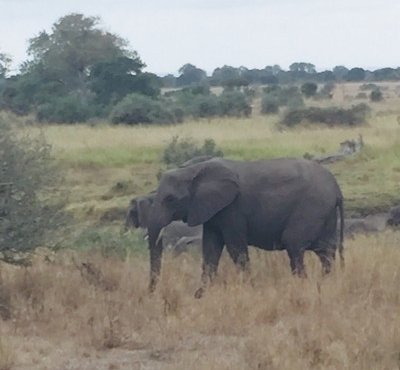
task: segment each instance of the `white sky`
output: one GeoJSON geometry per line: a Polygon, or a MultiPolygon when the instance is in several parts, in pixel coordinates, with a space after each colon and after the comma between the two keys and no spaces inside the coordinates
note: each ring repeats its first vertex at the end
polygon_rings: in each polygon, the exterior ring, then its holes
{"type": "Polygon", "coordinates": [[[242,65],[251,68],[262,68],[268,65],[277,64],[286,69],[293,62],[305,61],[315,64],[319,70],[337,65],[356,66],[373,69],[383,67],[400,67],[400,0],[204,0],[0,0],[0,52],[5,52],[13,57],[15,67],[26,58],[27,40],[44,29],[49,31],[53,23],[68,13],[77,12],[90,16],[100,16],[106,29],[128,40],[147,65],[147,70],[158,74],[175,73],[184,63],[191,63],[210,72],[215,68],[226,64],[238,67],[242,65]]]}

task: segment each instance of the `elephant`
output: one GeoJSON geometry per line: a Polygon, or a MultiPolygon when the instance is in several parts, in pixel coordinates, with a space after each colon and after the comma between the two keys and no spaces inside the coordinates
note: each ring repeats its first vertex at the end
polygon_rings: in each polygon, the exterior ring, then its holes
{"type": "Polygon", "coordinates": [[[380,232],[385,230],[387,223],[388,225],[389,215],[385,213],[378,213],[380,214],[369,215],[364,218],[355,218],[345,219],[344,225],[345,225],[344,231],[345,235],[353,236],[360,233],[366,234],[376,232],[380,232]]]}
{"type": "MultiPolygon", "coordinates": [[[[159,236],[160,242],[163,248],[171,249],[175,257],[190,249],[201,246],[202,234],[202,226],[189,227],[188,225],[181,221],[174,221],[163,228],[159,236]]],[[[137,228],[148,229],[150,220],[149,219],[149,215],[156,193],[153,192],[149,194],[132,199],[126,216],[125,225],[125,230],[126,230],[132,227],[137,228]]]]}
{"type": "Polygon", "coordinates": [[[387,226],[396,227],[400,225],[400,206],[396,206],[391,208],[388,213],[380,213],[369,215],[364,218],[355,218],[345,219],[345,226],[344,231],[345,235],[353,236],[356,234],[362,233],[366,234],[371,233],[384,231],[387,226]]]}
{"type": "Polygon", "coordinates": [[[155,291],[161,268],[162,250],[157,242],[161,229],[174,220],[182,220],[190,226],[203,225],[202,255],[203,259],[201,285],[194,295],[199,299],[216,274],[221,254],[225,244],[232,261],[243,271],[249,271],[248,244],[266,250],[286,250],[290,260],[290,266],[293,273],[305,277],[303,258],[306,250],[313,250],[320,259],[324,273],[329,273],[338,247],[342,266],[343,264],[343,231],[344,225],[342,192],[334,176],[325,168],[316,162],[303,159],[284,158],[247,162],[216,158],[165,172],[161,177],[150,215],[149,235],[150,267],[150,279],[149,290],[155,291]],[[340,239],[338,244],[337,226],[340,218],[340,239]]]}
{"type": "Polygon", "coordinates": [[[388,218],[387,223],[390,226],[400,226],[400,206],[395,206],[390,209],[388,218]]]}

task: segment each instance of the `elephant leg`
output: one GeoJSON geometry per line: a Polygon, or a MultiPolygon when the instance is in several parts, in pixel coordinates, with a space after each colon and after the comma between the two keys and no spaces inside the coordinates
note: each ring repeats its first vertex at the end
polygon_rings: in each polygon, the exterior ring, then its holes
{"type": "Polygon", "coordinates": [[[203,260],[201,281],[202,285],[195,293],[195,298],[201,298],[205,291],[208,284],[212,282],[217,272],[219,262],[221,255],[223,249],[224,243],[223,239],[219,232],[206,227],[204,227],[203,234],[203,241],[202,248],[203,260]]]}
{"type": "Polygon", "coordinates": [[[249,272],[249,260],[248,249],[247,245],[241,246],[234,245],[230,244],[227,244],[227,250],[232,260],[239,269],[244,272],[249,272]]]}
{"type": "Polygon", "coordinates": [[[319,248],[313,250],[320,260],[321,261],[323,274],[325,275],[331,272],[332,264],[334,262],[335,258],[335,246],[327,245],[324,243],[322,243],[326,245],[319,246],[319,248]]]}
{"type": "Polygon", "coordinates": [[[307,277],[305,270],[304,263],[304,253],[305,249],[301,248],[295,248],[292,246],[286,248],[290,261],[290,266],[293,274],[303,278],[307,277]]]}

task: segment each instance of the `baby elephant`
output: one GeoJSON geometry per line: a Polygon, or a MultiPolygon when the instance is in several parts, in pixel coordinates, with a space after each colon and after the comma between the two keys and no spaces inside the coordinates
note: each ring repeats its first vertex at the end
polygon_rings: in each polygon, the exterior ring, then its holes
{"type": "Polygon", "coordinates": [[[397,207],[392,207],[388,213],[380,213],[366,216],[365,218],[361,218],[345,219],[345,234],[349,236],[353,236],[355,234],[366,234],[378,232],[385,230],[387,226],[396,227],[400,226],[400,206],[395,206],[397,207]]]}
{"type": "MultiPolygon", "coordinates": [[[[165,248],[173,250],[173,255],[176,256],[194,247],[200,249],[202,244],[202,225],[193,227],[190,227],[185,223],[181,221],[172,221],[169,225],[165,226],[161,232],[159,238],[161,239],[164,250],[165,248]]],[[[147,195],[138,197],[131,200],[125,222],[125,229],[134,228],[141,228],[147,230],[149,226],[149,212],[155,197],[157,193],[153,192],[147,195]]]]}

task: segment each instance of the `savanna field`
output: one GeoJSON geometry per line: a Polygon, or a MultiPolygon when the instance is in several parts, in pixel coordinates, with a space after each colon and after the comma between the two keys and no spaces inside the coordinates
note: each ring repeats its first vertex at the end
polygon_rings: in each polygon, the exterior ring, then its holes
{"type": "MultiPolygon", "coordinates": [[[[147,293],[149,263],[146,245],[141,232],[121,233],[125,212],[131,198],[156,189],[162,151],[174,136],[193,138],[200,142],[212,137],[226,158],[247,160],[278,157],[301,157],[306,153],[321,156],[336,152],[341,142],[362,136],[365,145],[361,152],[329,166],[343,190],[347,217],[381,212],[400,202],[400,100],[396,83],[381,84],[385,97],[382,102],[371,104],[372,111],[366,125],[333,129],[320,125],[305,125],[291,129],[278,128],[279,115],[261,116],[256,113],[249,119],[216,119],[161,126],[60,125],[38,126],[25,125],[20,129],[21,135],[42,133],[52,146],[52,153],[65,174],[62,191],[68,193],[67,207],[75,221],[64,230],[64,246],[55,252],[44,247],[38,249],[29,268],[0,264],[0,370],[19,369],[266,369],[278,370],[295,369],[400,369],[400,230],[390,230],[370,235],[360,235],[345,240],[345,269],[341,270],[338,262],[332,274],[322,277],[320,262],[313,254],[306,254],[307,280],[292,277],[286,252],[265,252],[250,247],[251,275],[250,282],[239,274],[224,251],[216,282],[201,300],[193,299],[193,293],[200,284],[201,256],[195,251],[173,258],[169,253],[165,254],[160,284],[153,296],[147,293]]],[[[314,104],[350,105],[355,102],[358,84],[337,84],[332,101],[314,104]]]]}

